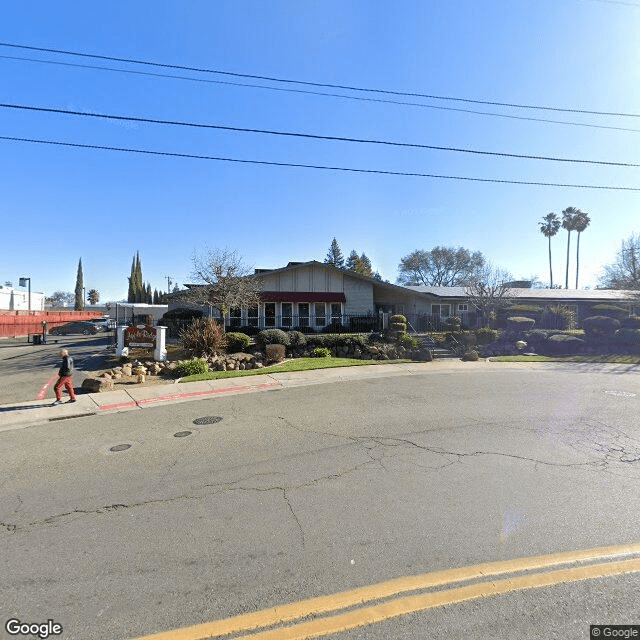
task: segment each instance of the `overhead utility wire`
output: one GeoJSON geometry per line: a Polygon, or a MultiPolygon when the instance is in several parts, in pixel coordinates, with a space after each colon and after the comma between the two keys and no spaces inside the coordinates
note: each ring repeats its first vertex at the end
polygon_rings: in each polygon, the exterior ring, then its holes
{"type": "Polygon", "coordinates": [[[627,132],[640,133],[640,129],[593,124],[514,115],[460,108],[389,99],[354,96],[338,93],[269,86],[257,84],[198,78],[178,75],[139,71],[94,65],[72,63],[57,61],[0,55],[0,59],[33,62],[63,66],[101,70],[121,73],[205,83],[239,87],[255,88],[279,92],[284,92],[340,98],[348,100],[416,107],[436,110],[449,111],[509,119],[583,127],[627,132]]]}
{"type": "Polygon", "coordinates": [[[0,42],[0,46],[88,58],[114,61],[131,64],[135,64],[213,74],[290,84],[373,93],[469,103],[524,109],[529,109],[595,115],[640,118],[640,114],[601,111],[593,110],[513,103],[478,100],[467,98],[434,95],[415,92],[400,91],[344,85],[258,75],[206,68],[126,58],[73,51],[0,42]]]}
{"type": "Polygon", "coordinates": [[[640,163],[635,163],[579,159],[488,151],[412,143],[407,143],[385,140],[367,139],[273,130],[179,121],[99,113],[94,113],[64,109],[42,107],[4,103],[0,103],[0,108],[23,110],[121,121],[146,123],[175,126],[210,129],[234,132],[248,133],[321,140],[411,148],[464,153],[480,155],[570,163],[589,164],[628,167],[640,167],[640,163]]]}
{"type": "Polygon", "coordinates": [[[497,179],[409,172],[372,169],[353,168],[336,166],[243,159],[182,153],[120,147],[85,144],[10,136],[0,136],[1,140],[59,146],[84,149],[114,151],[158,156],[184,158],[257,165],[298,168],[316,169],[330,171],[426,178],[478,182],[570,188],[624,191],[640,191],[640,188],[613,186],[556,183],[497,179]]]}

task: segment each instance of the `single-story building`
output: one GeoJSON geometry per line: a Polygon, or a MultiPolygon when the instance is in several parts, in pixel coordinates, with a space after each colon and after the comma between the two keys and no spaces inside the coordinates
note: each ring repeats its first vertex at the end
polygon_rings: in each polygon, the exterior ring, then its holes
{"type": "MultiPolygon", "coordinates": [[[[261,328],[312,328],[318,331],[331,324],[340,324],[350,329],[364,331],[381,328],[383,314],[401,314],[406,316],[412,328],[419,331],[439,329],[451,315],[461,316],[465,326],[473,327],[478,324],[478,314],[466,295],[464,287],[399,286],[316,261],[290,262],[284,267],[273,269],[255,269],[262,282],[261,304],[253,308],[231,309],[224,321],[226,326],[234,328],[249,326],[261,328]]],[[[598,304],[626,305],[630,313],[640,305],[640,301],[630,292],[607,290],[577,290],[514,288],[509,291],[514,303],[533,305],[542,312],[550,306],[561,305],[574,308],[578,319],[593,315],[592,308],[598,304]]],[[[180,299],[180,293],[169,295],[169,311],[181,308],[197,308],[180,299]]],[[[218,313],[213,309],[197,306],[208,315],[218,313]]],[[[202,285],[186,284],[188,290],[202,285]]]]}
{"type": "Polygon", "coordinates": [[[11,286],[5,285],[0,285],[0,310],[15,311],[22,310],[43,311],[45,297],[44,293],[40,292],[31,291],[30,295],[31,301],[31,307],[29,307],[29,292],[25,289],[16,289],[11,286]]]}

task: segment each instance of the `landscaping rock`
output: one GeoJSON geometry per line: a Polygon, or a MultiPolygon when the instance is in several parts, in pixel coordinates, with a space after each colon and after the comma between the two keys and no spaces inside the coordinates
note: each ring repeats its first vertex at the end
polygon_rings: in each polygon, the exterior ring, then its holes
{"type": "Polygon", "coordinates": [[[463,354],[462,359],[464,361],[476,361],[479,359],[479,355],[477,351],[473,350],[469,350],[463,354]]]}
{"type": "Polygon", "coordinates": [[[114,384],[112,379],[100,378],[86,378],[83,382],[81,388],[90,393],[94,393],[110,391],[114,391],[114,384]]]}

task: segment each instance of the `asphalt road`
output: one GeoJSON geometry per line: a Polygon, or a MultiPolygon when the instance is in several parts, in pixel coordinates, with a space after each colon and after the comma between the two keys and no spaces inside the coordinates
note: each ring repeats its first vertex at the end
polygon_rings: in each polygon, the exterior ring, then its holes
{"type": "MultiPolygon", "coordinates": [[[[380,598],[380,582],[485,563],[638,542],[638,514],[640,510],[640,375],[635,367],[590,365],[511,367],[507,365],[286,389],[71,420],[0,433],[3,470],[0,493],[0,615],[30,622],[52,620],[63,625],[63,640],[120,640],[207,622],[370,585],[380,598]],[[193,420],[209,416],[221,419],[198,427],[193,420]],[[123,443],[131,447],[114,453],[110,448],[123,443]]],[[[521,589],[410,613],[325,637],[339,639],[589,638],[589,623],[638,624],[639,572],[576,581],[564,576],[541,588],[521,589]]],[[[212,637],[185,633],[174,638],[212,637]]]]}
{"type": "MultiPolygon", "coordinates": [[[[48,336],[48,345],[35,345],[27,342],[26,338],[8,339],[0,340],[0,404],[34,400],[42,388],[57,372],[61,363],[59,353],[62,348],[67,348],[74,359],[75,372],[73,378],[76,389],[80,388],[83,380],[94,370],[101,368],[107,355],[106,348],[112,338],[111,334],[99,333],[93,336],[48,336]]],[[[47,391],[47,397],[54,399],[52,384],[47,391]]]]}

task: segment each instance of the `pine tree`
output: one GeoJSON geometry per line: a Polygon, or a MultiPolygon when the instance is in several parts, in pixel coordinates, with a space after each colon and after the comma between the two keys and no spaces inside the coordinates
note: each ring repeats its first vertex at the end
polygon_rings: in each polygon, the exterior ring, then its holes
{"type": "Polygon", "coordinates": [[[134,289],[135,283],[135,256],[133,257],[130,275],[128,279],[129,284],[128,291],[127,302],[131,303],[135,302],[135,293],[134,289]]]}
{"type": "Polygon", "coordinates": [[[147,283],[145,294],[145,300],[148,304],[152,304],[153,301],[152,296],[151,286],[150,283],[147,283]]]}
{"type": "Polygon", "coordinates": [[[340,269],[344,269],[344,257],[342,253],[338,243],[335,237],[334,237],[327,255],[325,261],[326,264],[330,264],[340,269]]]}
{"type": "Polygon", "coordinates": [[[357,272],[365,276],[371,277],[373,273],[372,266],[371,262],[364,252],[360,257],[357,272]]]}
{"type": "Polygon", "coordinates": [[[159,294],[157,289],[154,289],[153,296],[153,304],[155,305],[159,304],[159,294]]]}
{"type": "Polygon", "coordinates": [[[76,283],[75,292],[75,301],[74,310],[84,310],[83,287],[83,274],[81,258],[80,258],[78,266],[76,283]]]}
{"type": "Polygon", "coordinates": [[[356,271],[360,258],[356,251],[352,250],[349,255],[346,261],[345,266],[346,269],[352,271],[356,271]]]}

